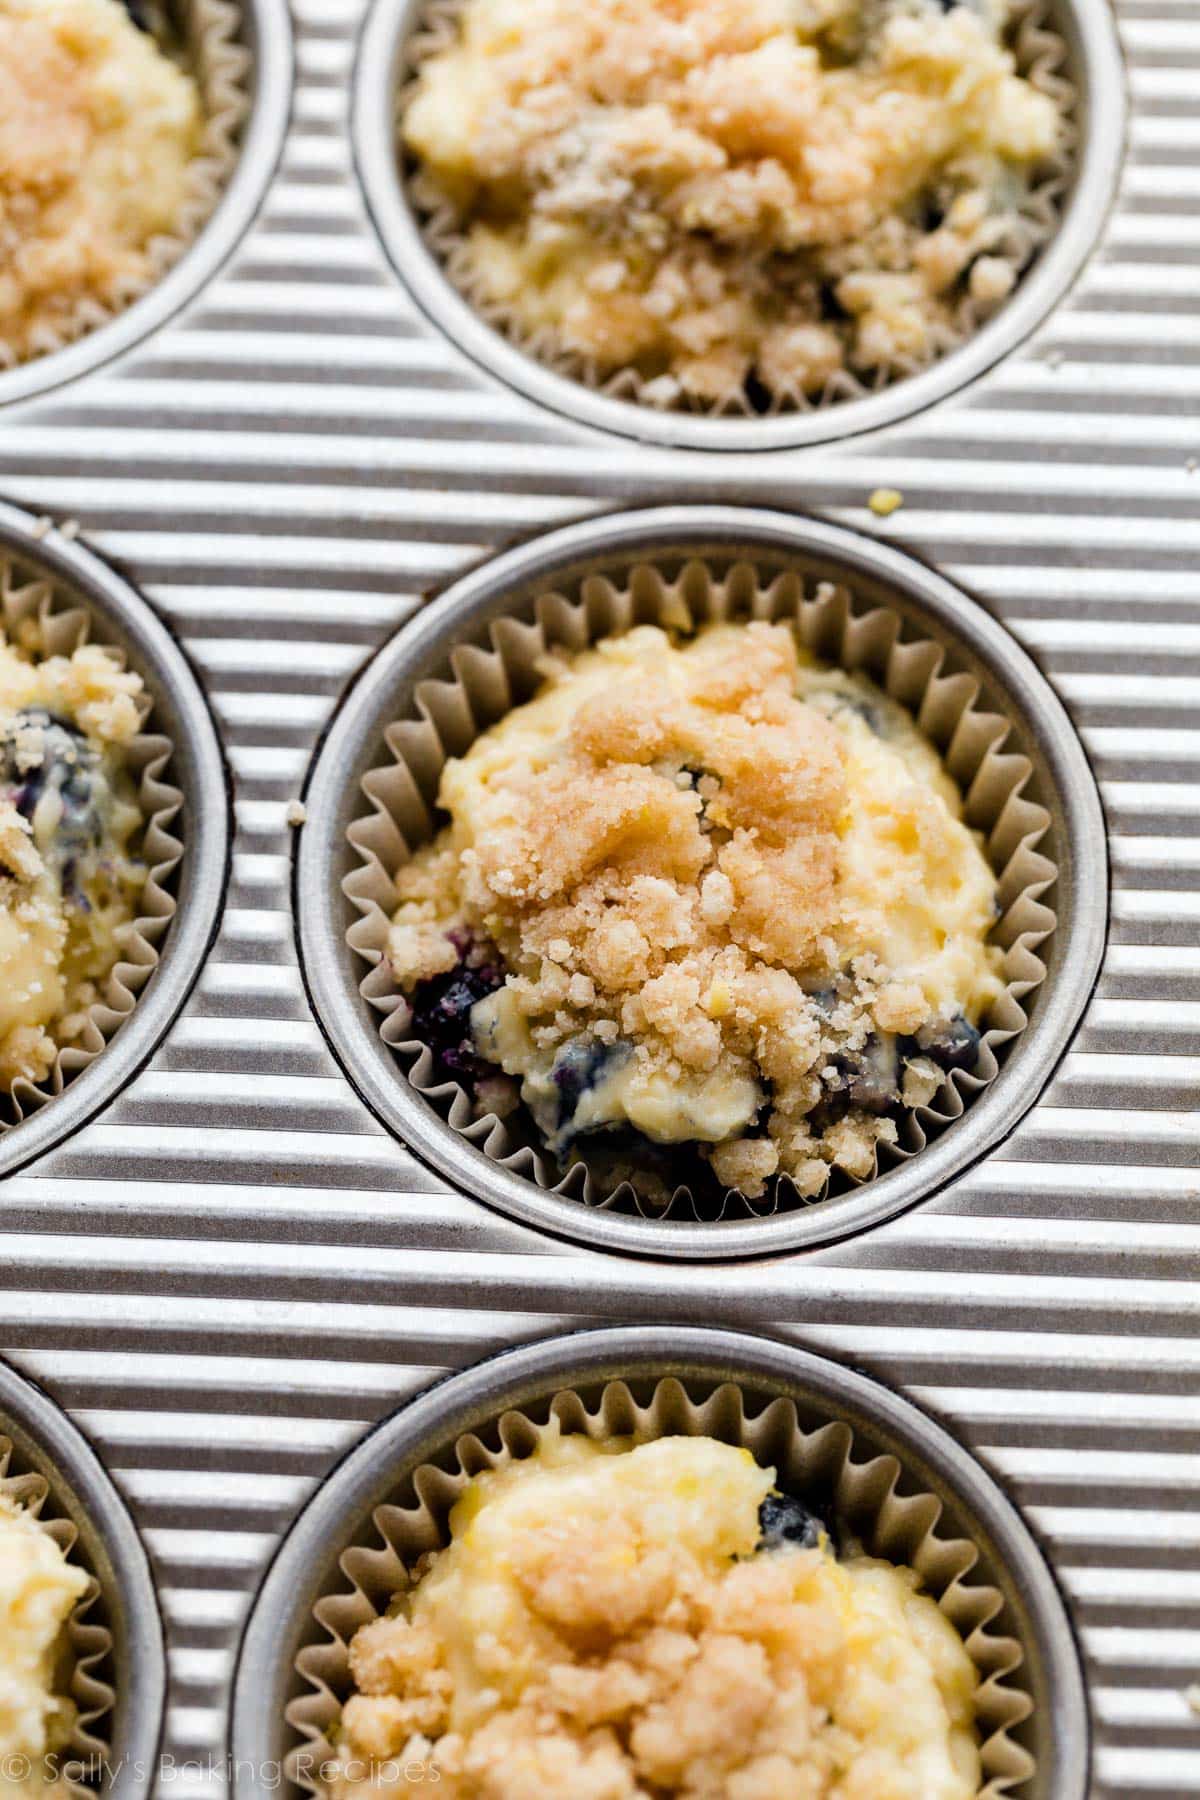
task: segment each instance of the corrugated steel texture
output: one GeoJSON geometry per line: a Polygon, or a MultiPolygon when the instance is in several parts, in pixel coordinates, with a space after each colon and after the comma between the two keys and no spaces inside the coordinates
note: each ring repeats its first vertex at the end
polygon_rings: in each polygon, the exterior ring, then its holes
{"type": "MultiPolygon", "coordinates": [[[[86,1130],[5,1185],[0,1345],[56,1395],[97,1443],[148,1537],[168,1619],[173,1677],[167,1747],[179,1762],[222,1754],[225,1698],[240,1621],[277,1535],[338,1453],[373,1419],[439,1372],[502,1344],[584,1321],[704,1318],[754,1327],[829,1350],[885,1377],[937,1411],[1005,1482],[1048,1547],[1080,1625],[1098,1725],[1095,1795],[1129,1800],[1200,1792],[1200,1724],[1182,1693],[1200,1674],[1200,1114],[1200,509],[1200,222],[1200,17],[1188,0],[1124,0],[1120,17],[1135,110],[1120,203],[1085,278],[1033,342],[967,395],[872,442],[718,463],[584,437],[486,383],[412,314],[371,232],[352,176],[346,115],[358,0],[295,0],[299,70],[290,140],[260,219],[232,262],[184,314],[124,361],[0,420],[0,493],[33,509],[80,520],[86,539],[128,571],[179,634],[207,685],[233,764],[238,838],[223,931],[184,1015],[132,1089],[86,1130]],[[764,1266],[672,1267],[606,1258],[540,1239],[448,1191],[375,1124],[335,1068],[306,1004],[293,952],[286,811],[338,692],[422,593],[498,543],[606,504],[692,494],[815,510],[910,548],[961,582],[1032,650],[1071,710],[1102,782],[1115,868],[1110,949],[1082,1031],[1048,1092],[1005,1147],[934,1202],[854,1243],[764,1266]],[[879,483],[903,490],[904,510],[877,522],[864,503],[879,483]]],[[[171,1783],[178,1800],[214,1791],[221,1777],[200,1765],[171,1783]]]]}

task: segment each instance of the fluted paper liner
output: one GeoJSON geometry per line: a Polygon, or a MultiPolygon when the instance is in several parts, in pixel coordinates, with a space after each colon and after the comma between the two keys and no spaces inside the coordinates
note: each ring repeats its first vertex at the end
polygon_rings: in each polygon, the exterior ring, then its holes
{"type": "MultiPolygon", "coordinates": [[[[60,1049],[50,1074],[40,1083],[17,1081],[6,1096],[0,1092],[0,1134],[14,1127],[30,1113],[60,1094],[71,1078],[95,1059],[129,1016],[159,962],[159,949],[177,908],[170,884],[183,854],[183,844],[171,829],[183,805],[183,794],[164,777],[174,751],[171,739],[157,731],[142,729],[123,749],[145,825],[132,849],[147,871],[135,916],[117,931],[119,958],[102,984],[101,996],[89,1007],[83,1033],[75,1043],[60,1049]]],[[[11,642],[39,656],[68,655],[89,640],[91,620],[86,605],[56,583],[0,555],[0,623],[11,642]]],[[[153,725],[151,696],[142,696],[142,727],[153,725]]],[[[119,643],[105,643],[124,668],[125,658],[119,643]]]]}
{"type": "MultiPolygon", "coordinates": [[[[404,184],[425,240],[450,282],[489,325],[532,359],[607,396],[662,410],[682,410],[714,416],[758,416],[742,390],[717,404],[669,394],[661,380],[646,382],[632,366],[605,374],[591,360],[566,352],[550,331],[529,331],[511,309],[488,298],[473,276],[462,223],[436,180],[405,147],[399,134],[421,65],[456,42],[465,0],[432,0],[407,46],[406,73],[397,97],[397,131],[404,184]]],[[[1017,0],[1012,9],[1009,38],[1018,73],[1054,102],[1062,122],[1059,144],[1013,207],[995,217],[995,239],[985,253],[1009,266],[1017,283],[1058,227],[1078,148],[1077,92],[1070,78],[1067,44],[1048,22],[1046,0],[1017,0]]],[[[776,394],[766,414],[815,410],[876,393],[936,363],[970,338],[1005,305],[978,301],[964,293],[950,322],[931,327],[927,355],[898,358],[892,367],[862,378],[846,366],[834,372],[816,396],[798,390],[776,394]]]]}
{"type": "MultiPolygon", "coordinates": [[[[237,160],[242,129],[250,108],[250,54],[239,40],[242,12],[239,0],[182,0],[173,18],[178,22],[182,44],[182,65],[197,81],[204,118],[200,148],[188,166],[184,203],[174,229],[150,240],[146,247],[149,268],[144,278],[128,280],[107,304],[91,296],[81,300],[64,320],[43,323],[31,336],[33,346],[25,358],[0,337],[0,370],[53,352],[102,326],[155,286],[190,246],[214,212],[237,160]]],[[[174,45],[161,43],[164,54],[171,56],[174,45]]]]}
{"type": "MultiPolygon", "coordinates": [[[[111,1632],[103,1622],[104,1603],[100,1583],[89,1569],[89,1585],[76,1603],[64,1630],[59,1679],[54,1690],[71,1698],[78,1711],[71,1737],[59,1753],[63,1766],[78,1763],[85,1767],[110,1760],[109,1729],[117,1696],[102,1672],[107,1661],[111,1667],[113,1644],[111,1632]]],[[[0,1494],[29,1514],[56,1543],[68,1561],[76,1561],[77,1530],[68,1517],[40,1517],[48,1499],[53,1506],[51,1483],[40,1471],[14,1469],[14,1444],[0,1431],[0,1494]]],[[[94,1789],[75,1780],[66,1781],[70,1793],[94,1799],[94,1789]]]]}
{"type": "MultiPolygon", "coordinates": [[[[415,693],[419,718],[396,721],[384,734],[391,758],[365,776],[362,786],[369,807],[346,834],[360,861],[342,885],[360,916],[345,936],[351,951],[371,966],[359,990],[379,1015],[381,1035],[397,1057],[398,1071],[454,1130],[508,1170],[591,1205],[636,1211],[653,1218],[709,1219],[713,1212],[681,1184],[664,1209],[634,1195],[626,1182],[606,1191],[584,1162],[562,1174],[521,1109],[506,1120],[476,1116],[466,1089],[439,1074],[432,1051],[409,1033],[411,1009],[391,978],[384,958],[389,921],[398,904],[392,874],[436,829],[434,811],[441,768],[539,685],[535,660],[553,645],[575,650],[643,622],[686,631],[715,620],[749,617],[796,623],[801,643],[827,663],[866,673],[913,714],[963,792],[965,821],[984,835],[985,850],[998,878],[999,917],[991,939],[1003,949],[1005,988],[987,1016],[975,1068],[946,1075],[930,1104],[904,1113],[897,1146],[879,1145],[874,1173],[908,1159],[954,1121],[998,1073],[998,1052],[1028,1024],[1024,1000],[1046,977],[1037,949],[1055,929],[1055,913],[1040,898],[1056,879],[1057,865],[1038,847],[1051,823],[1046,809],[1022,795],[1033,769],[1027,756],[1007,746],[1011,721],[978,706],[979,682],[968,673],[945,673],[946,653],[939,644],[902,629],[900,616],[887,606],[858,607],[847,587],[826,582],[812,588],[790,571],[762,585],[752,564],[742,561],[720,579],[701,561],[691,561],[673,582],[648,563],[637,566],[622,589],[601,577],[587,577],[575,598],[548,591],[535,604],[536,623],[503,618],[492,625],[489,649],[462,644],[450,656],[454,679],[423,681],[415,693]]],[[[776,1177],[762,1202],[726,1193],[720,1216],[758,1216],[801,1203],[793,1183],[776,1177]]],[[[810,1204],[856,1184],[840,1170],[810,1204]]]]}
{"type": "Polygon", "coordinates": [[[294,1665],[304,1690],[286,1709],[287,1720],[304,1742],[290,1751],[284,1767],[292,1780],[315,1795],[323,1792],[314,1772],[336,1753],[330,1735],[354,1686],[348,1663],[348,1644],[359,1627],[385,1614],[394,1596],[408,1588],[417,1558],[449,1542],[448,1513],[472,1476],[530,1456],[550,1424],[597,1439],[629,1436],[639,1443],[670,1436],[708,1436],[746,1448],[763,1467],[774,1466],[779,1489],[821,1503],[835,1523],[872,1555],[912,1568],[962,1638],[980,1676],[974,1704],[984,1779],[979,1800],[997,1800],[1034,1776],[1034,1759],[1012,1734],[1033,1711],[1033,1701],[1020,1683],[1024,1652],[1019,1641],[991,1628],[1005,1607],[1000,1591],[972,1574],[980,1560],[976,1544],[941,1529],[942,1502],[930,1492],[914,1491],[895,1456],[865,1454],[850,1426],[837,1420],[804,1432],[793,1401],[778,1397],[756,1411],[733,1382],[717,1386],[698,1401],[673,1377],[658,1381],[647,1404],[640,1403],[623,1380],[606,1384],[593,1410],[571,1388],[559,1392],[539,1411],[504,1411],[485,1438],[471,1433],[446,1446],[444,1455],[398,1480],[395,1501],[376,1508],[368,1521],[347,1521],[348,1540],[338,1562],[343,1585],[317,1600],[312,1610],[321,1640],[301,1648],[294,1665]]]}

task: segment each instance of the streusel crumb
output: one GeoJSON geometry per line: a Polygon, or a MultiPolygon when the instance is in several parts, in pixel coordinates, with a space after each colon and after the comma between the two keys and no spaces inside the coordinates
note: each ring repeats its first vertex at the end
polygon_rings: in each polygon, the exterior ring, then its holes
{"type": "Polygon", "coordinates": [[[988,943],[997,883],[938,756],[904,712],[864,679],[821,667],[801,652],[789,627],[756,623],[710,627],[684,643],[644,626],[577,656],[547,658],[544,687],[444,769],[439,798],[452,823],[395,874],[399,902],[386,951],[393,978],[413,999],[413,1024],[455,1073],[470,1079],[497,1067],[516,1079],[550,1149],[563,1158],[608,1144],[621,1129],[660,1145],[700,1145],[721,1182],[756,1197],[777,1170],[815,1194],[835,1163],[859,1180],[871,1172],[879,1143],[895,1142],[906,1071],[973,1064],[978,1020],[1000,990],[1000,952],[988,943]]]}
{"type": "Polygon", "coordinates": [[[151,275],[150,240],[177,227],[186,195],[188,165],[201,148],[202,116],[197,84],[160,51],[152,37],[136,28],[120,0],[0,0],[0,355],[21,360],[52,346],[87,301],[107,310],[121,303],[151,275]]]}
{"type": "Polygon", "coordinates": [[[769,1542],[760,1522],[775,1476],[742,1450],[705,1438],[668,1438],[640,1446],[549,1437],[534,1457],[473,1481],[451,1515],[451,1543],[416,1569],[416,1581],[386,1616],[360,1629],[349,1647],[355,1690],[343,1707],[328,1788],[342,1800],[364,1789],[399,1794],[414,1764],[433,1772],[447,1800],[824,1800],[974,1800],[981,1779],[973,1711],[977,1674],[960,1638],[909,1570],[856,1554],[838,1562],[826,1537],[811,1546],[769,1542]]]}
{"type": "Polygon", "coordinates": [[[632,368],[655,403],[791,402],[821,395],[844,369],[867,381],[924,363],[962,333],[957,313],[967,296],[977,309],[1001,302],[1016,276],[1006,245],[1019,204],[1058,149],[1065,129],[1056,102],[1015,70],[1003,0],[945,6],[926,0],[543,0],[465,0],[457,42],[424,59],[403,123],[404,139],[436,196],[456,215],[463,238],[450,262],[455,278],[529,338],[604,376],[632,368]]]}

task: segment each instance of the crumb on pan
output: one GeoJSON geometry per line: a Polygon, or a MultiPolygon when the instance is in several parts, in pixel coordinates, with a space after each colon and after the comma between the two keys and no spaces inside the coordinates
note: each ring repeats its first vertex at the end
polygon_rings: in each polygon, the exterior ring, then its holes
{"type": "Polygon", "coordinates": [[[868,501],[869,508],[877,517],[889,517],[904,505],[904,497],[902,491],[892,488],[879,487],[872,491],[868,501]]]}

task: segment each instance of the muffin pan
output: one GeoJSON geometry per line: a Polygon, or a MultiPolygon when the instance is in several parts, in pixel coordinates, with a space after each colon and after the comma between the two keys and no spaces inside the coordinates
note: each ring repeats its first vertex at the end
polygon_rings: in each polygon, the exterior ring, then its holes
{"type": "MultiPolygon", "coordinates": [[[[753,1330],[773,1358],[797,1347],[861,1368],[883,1386],[877,1431],[907,1397],[942,1420],[967,1468],[992,1477],[1040,1543],[1077,1631],[1092,1729],[1090,1761],[1075,1735],[1067,1775],[1095,1800],[1171,1800],[1200,1788],[1200,1724],[1186,1697],[1200,1667],[1200,1486],[1194,1466],[1198,1251],[1195,1221],[1198,954],[1194,694],[1200,663],[1196,616],[1194,230],[1188,204],[1200,167],[1193,115],[1200,32],[1173,0],[1079,4],[1077,59],[1090,62],[1085,169],[1057,242],[971,351],[827,421],[836,438],[785,449],[789,420],[692,421],[706,440],[634,442],[628,422],[594,432],[570,395],[535,397],[526,372],[492,378],[490,341],[466,356],[440,273],[417,306],[366,211],[353,153],[366,139],[365,88],[392,81],[382,9],[295,0],[295,89],[284,9],[263,3],[257,111],[222,212],[162,286],[100,333],[1,382],[0,487],[20,548],[88,590],[155,679],[207,793],[215,836],[188,875],[170,951],[127,1029],[64,1096],[0,1139],[5,1229],[1,1344],[76,1417],[143,1531],[172,1653],[162,1789],[197,1797],[225,1767],[236,1644],[281,1539],[339,1457],[437,1375],[523,1341],[613,1321],[647,1354],[661,1329],[682,1359],[699,1325],[753,1330]],[[607,1253],[475,1198],[470,1166],[415,1153],[362,1098],[330,1052],[295,948],[296,802],[320,749],[372,690],[380,724],[399,702],[386,680],[430,591],[493,580],[501,553],[538,563],[548,533],[610,508],[698,505],[786,514],[788,534],[830,530],[875,578],[951,594],[954,640],[1004,645],[1003,687],[1043,731],[1045,676],[1092,768],[1081,856],[1094,901],[1055,933],[1056,958],[1022,1047],[1029,1075],[960,1165],[953,1126],[930,1147],[954,1163],[921,1199],[866,1228],[749,1261],[607,1253]],[[1129,67],[1130,153],[1106,214],[1124,144],[1115,29],[1129,67]],[[234,786],[236,838],[228,870],[224,751],[234,786]],[[1105,853],[1112,885],[1103,968],[1090,987],[1105,917],[1105,853]],[[866,505],[877,488],[903,499],[885,519],[866,505]],[[83,543],[37,520],[78,521],[83,543]]],[[[298,850],[328,827],[315,803],[298,850]]],[[[341,792],[357,787],[349,736],[341,792]]]]}
{"type": "Polygon", "coordinates": [[[92,1061],[67,1076],[64,1087],[0,1133],[0,1175],[6,1174],[70,1134],[125,1086],[162,1037],[192,986],[215,929],[226,879],[229,837],[228,802],[223,759],[208,710],[185,658],[145,601],[95,555],[56,531],[47,531],[15,507],[0,505],[0,554],[22,583],[48,581],[54,609],[82,608],[90,620],[89,639],[124,649],[130,666],[141,674],[153,705],[145,729],[169,739],[170,756],[157,784],[183,796],[182,808],[169,818],[163,844],[164,893],[175,908],[154,947],[159,957],[146,986],[131,996],[131,1010],[92,1061]]]}
{"type": "MultiPolygon", "coordinates": [[[[444,1538],[445,1515],[463,1476],[533,1448],[537,1428],[557,1413],[565,1430],[648,1439],[684,1432],[740,1444],[801,1482],[828,1483],[854,1531],[875,1553],[916,1563],[930,1592],[956,1621],[990,1679],[980,1701],[987,1797],[1015,1789],[1033,1800],[1085,1800],[1088,1726],[1081,1677],[1066,1613],[1034,1542],[998,1488],[950,1436],[915,1407],[844,1367],[802,1351],[715,1329],[628,1329],[587,1332],[507,1352],[443,1383],[391,1416],[350,1453],[301,1514],[266,1576],[245,1632],[235,1681],[230,1747],[233,1758],[249,1770],[320,1762],[349,1677],[342,1648],[347,1634],[383,1609],[406,1556],[444,1538]],[[961,1554],[964,1539],[977,1548],[977,1557],[961,1554]]],[[[251,1776],[250,1795],[268,1791],[251,1776]]]]}
{"type": "MultiPolygon", "coordinates": [[[[566,528],[489,562],[450,589],[382,650],[344,701],[309,780],[297,854],[296,905],[301,960],[313,1003],[345,1072],[385,1123],[451,1179],[520,1220],[606,1248],[685,1257],[719,1257],[811,1247],[871,1227],[934,1191],[1006,1135],[1043,1086],[1069,1040],[1096,977],[1104,942],[1108,893],[1102,815],[1085,757],[1057,700],[1015,643],[962,594],[920,565],[863,538],[818,523],[766,512],[696,507],[625,513],[566,528]],[[864,665],[877,678],[888,667],[910,703],[938,716],[929,694],[935,680],[965,676],[978,691],[977,711],[1012,720],[1000,753],[1027,758],[1029,768],[1005,776],[967,817],[989,832],[1014,791],[1030,813],[1000,838],[999,868],[1023,844],[1000,888],[1015,945],[1033,928],[1031,964],[1021,951],[1030,1023],[998,1051],[1000,1074],[979,1091],[941,1104],[941,1113],[961,1111],[906,1159],[850,1191],[748,1217],[744,1207],[710,1223],[675,1205],[657,1218],[588,1191],[587,1201],[502,1132],[480,1135],[465,1104],[432,1097],[447,1085],[433,1073],[418,1082],[412,1051],[390,1022],[391,987],[373,973],[387,869],[374,860],[399,841],[388,795],[434,798],[439,760],[437,738],[406,740],[409,775],[392,783],[388,772],[403,753],[383,742],[388,725],[422,716],[439,722],[443,742],[459,753],[468,745],[472,673],[484,717],[491,719],[491,681],[465,646],[488,647],[496,622],[546,617],[538,598],[557,592],[571,605],[596,581],[633,592],[633,615],[645,623],[659,615],[644,569],[672,580],[690,565],[693,575],[741,570],[745,606],[753,578],[760,597],[780,573],[798,574],[810,595],[822,581],[846,586],[856,614],[880,607],[897,615],[900,641],[932,641],[944,656],[936,677],[904,676],[894,657],[864,665]],[[1045,958],[1044,983],[1032,973],[1045,958]]],[[[953,713],[944,722],[944,745],[955,745],[964,787],[980,765],[953,713]]],[[[608,609],[597,590],[586,607],[590,635],[608,629],[608,609]]],[[[836,658],[836,635],[818,618],[807,621],[823,654],[836,658]]],[[[566,621],[548,628],[549,641],[571,641],[566,621]]]]}
{"type": "Polygon", "coordinates": [[[486,373],[570,421],[655,444],[711,451],[757,451],[823,443],[894,423],[954,393],[1016,347],[1066,293],[1092,251],[1113,197],[1124,141],[1124,87],[1120,55],[1107,7],[1084,0],[1054,0],[1046,9],[1046,23],[1067,45],[1065,75],[1078,94],[1073,120],[1077,135],[1059,225],[1006,302],[980,328],[927,367],[873,391],[804,411],[786,410],[768,417],[717,416],[660,408],[616,396],[533,357],[486,319],[449,279],[412,197],[396,138],[399,97],[414,71],[409,46],[427,26],[431,0],[373,0],[364,26],[355,75],[353,133],[357,168],[372,219],[390,261],[424,314],[486,373]]]}

